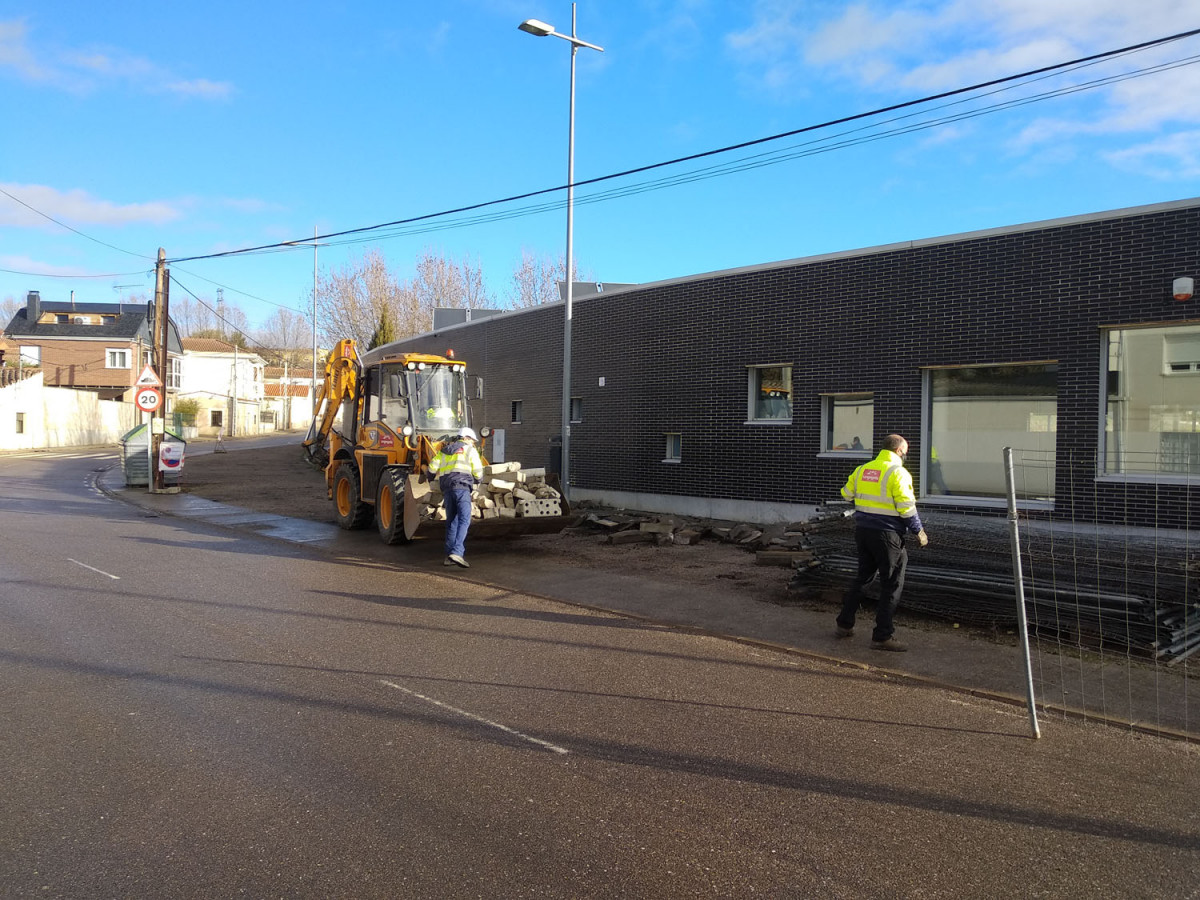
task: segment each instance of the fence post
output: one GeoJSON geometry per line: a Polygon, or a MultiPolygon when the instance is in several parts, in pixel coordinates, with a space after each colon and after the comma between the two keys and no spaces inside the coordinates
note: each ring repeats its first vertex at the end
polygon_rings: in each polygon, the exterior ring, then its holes
{"type": "Polygon", "coordinates": [[[1013,575],[1016,595],[1018,626],[1025,669],[1027,703],[1032,735],[1034,739],[1040,738],[1040,730],[1037,717],[1024,591],[1018,529],[1015,483],[1011,447],[1004,447],[1003,451],[1013,567],[1013,575]]]}

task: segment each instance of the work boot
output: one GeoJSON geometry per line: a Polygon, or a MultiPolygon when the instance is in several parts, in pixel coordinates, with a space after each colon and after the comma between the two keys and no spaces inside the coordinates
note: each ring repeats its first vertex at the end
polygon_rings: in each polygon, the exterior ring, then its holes
{"type": "Polygon", "coordinates": [[[448,561],[453,564],[465,568],[470,568],[469,564],[461,555],[453,554],[448,557],[448,561]]]}
{"type": "Polygon", "coordinates": [[[897,640],[893,637],[890,637],[882,641],[873,640],[870,647],[875,650],[898,652],[906,652],[908,649],[907,645],[897,640]]]}
{"type": "Polygon", "coordinates": [[[854,632],[854,628],[847,628],[837,625],[835,628],[835,636],[838,638],[848,638],[853,636],[854,632]]]}

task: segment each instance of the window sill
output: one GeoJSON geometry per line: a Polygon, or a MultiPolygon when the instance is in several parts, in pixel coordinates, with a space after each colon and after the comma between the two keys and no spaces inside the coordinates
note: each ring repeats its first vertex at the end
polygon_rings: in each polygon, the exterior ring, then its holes
{"type": "Polygon", "coordinates": [[[677,464],[681,463],[681,459],[675,458],[666,458],[661,461],[665,464],[677,464]]]}
{"type": "Polygon", "coordinates": [[[743,423],[748,426],[755,425],[778,426],[786,426],[792,424],[792,418],[786,419],[769,419],[747,420],[743,423]]]}
{"type": "Polygon", "coordinates": [[[869,460],[874,458],[870,451],[838,451],[824,450],[817,454],[817,459],[865,460],[869,460]]]}
{"type": "Polygon", "coordinates": [[[1196,476],[1183,473],[1139,473],[1117,474],[1099,474],[1095,478],[1096,484],[1155,484],[1178,485],[1192,485],[1196,483],[1196,476]]]}

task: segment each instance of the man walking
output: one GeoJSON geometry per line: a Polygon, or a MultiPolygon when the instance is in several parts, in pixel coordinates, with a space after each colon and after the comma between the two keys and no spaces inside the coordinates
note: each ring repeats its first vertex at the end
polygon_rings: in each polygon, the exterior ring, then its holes
{"type": "Polygon", "coordinates": [[[471,494],[473,486],[481,480],[483,473],[482,459],[475,445],[477,439],[474,430],[462,426],[455,441],[447,441],[429,463],[428,472],[431,477],[439,476],[439,486],[443,495],[446,514],[445,548],[446,556],[444,564],[468,568],[469,564],[465,559],[465,540],[471,522],[472,508],[471,494]]]}
{"type": "Polygon", "coordinates": [[[920,546],[927,546],[928,540],[917,511],[911,474],[902,466],[909,444],[901,435],[892,434],[883,439],[881,451],[875,459],[856,468],[841,491],[843,498],[854,502],[855,538],[858,556],[858,570],[837,618],[836,636],[846,638],[852,636],[863,587],[878,573],[880,593],[871,645],[873,649],[900,652],[906,651],[908,647],[894,638],[893,618],[901,596],[907,560],[905,536],[908,531],[916,535],[920,546]]]}

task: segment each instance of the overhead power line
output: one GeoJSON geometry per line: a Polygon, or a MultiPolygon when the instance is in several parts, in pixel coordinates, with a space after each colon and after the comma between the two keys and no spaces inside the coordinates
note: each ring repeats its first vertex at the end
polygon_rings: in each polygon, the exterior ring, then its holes
{"type": "MultiPolygon", "coordinates": [[[[757,146],[784,139],[980,91],[994,87],[1086,65],[1182,40],[1200,34],[1200,28],[1191,30],[1030,70],[919,98],[735,144],[575,182],[575,189],[757,146]]],[[[324,234],[311,239],[325,241],[400,227],[534,198],[567,190],[567,185],[552,187],[379,224],[324,234]]],[[[209,254],[175,258],[168,262],[174,263],[294,249],[301,241],[287,241],[209,254]]]]}

